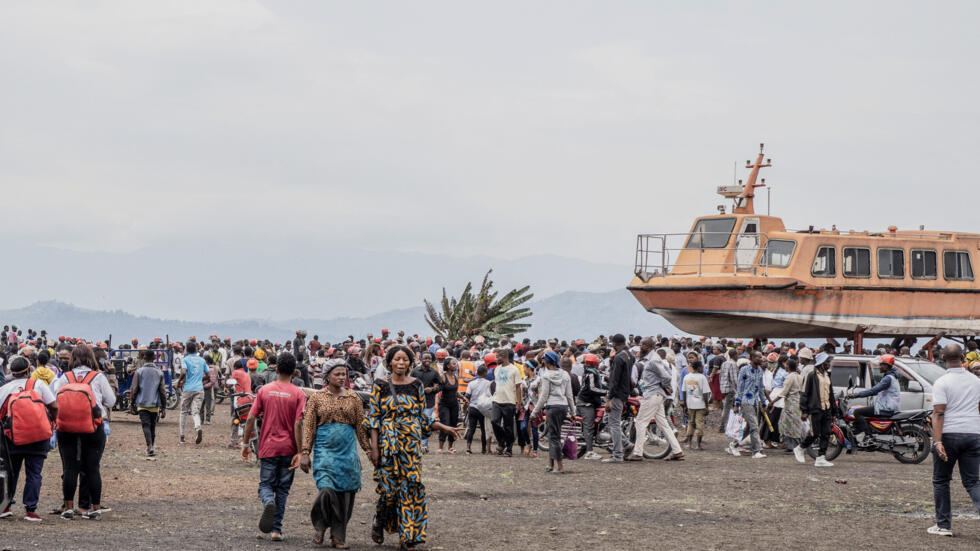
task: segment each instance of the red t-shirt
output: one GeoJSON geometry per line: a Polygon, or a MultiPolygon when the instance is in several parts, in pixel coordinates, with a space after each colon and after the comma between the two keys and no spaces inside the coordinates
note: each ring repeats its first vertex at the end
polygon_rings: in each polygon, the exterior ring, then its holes
{"type": "Polygon", "coordinates": [[[259,443],[259,458],[265,458],[296,455],[297,451],[293,429],[295,422],[303,417],[306,399],[305,394],[297,387],[290,383],[274,382],[261,387],[251,408],[251,414],[257,416],[263,414],[259,443]]]}

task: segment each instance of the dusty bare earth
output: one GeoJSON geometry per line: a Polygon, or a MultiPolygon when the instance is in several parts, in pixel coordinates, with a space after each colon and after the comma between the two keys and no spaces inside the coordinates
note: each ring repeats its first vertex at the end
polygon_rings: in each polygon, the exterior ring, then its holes
{"type": "MultiPolygon", "coordinates": [[[[763,461],[723,454],[723,435],[710,433],[703,452],[689,452],[686,462],[606,465],[584,460],[568,462],[566,476],[545,474],[546,459],[430,454],[425,457],[425,479],[429,496],[429,549],[584,550],[805,548],[810,549],[977,549],[980,545],[980,524],[957,477],[953,482],[954,538],[938,538],[924,533],[932,523],[931,461],[908,467],[881,453],[841,456],[832,470],[799,465],[779,450],[763,461]]],[[[142,459],[142,433],[134,417],[115,413],[103,464],[104,504],[114,509],[100,521],[64,520],[46,514],[43,524],[25,523],[19,504],[14,518],[0,521],[0,549],[312,549],[309,508],[316,491],[310,474],[298,474],[291,493],[285,523],[286,543],[256,540],[260,504],[256,492],[258,467],[241,463],[235,451],[226,449],[228,431],[226,406],[221,406],[217,423],[206,427],[204,444],[177,447],[176,414],[159,428],[162,456],[154,463],[142,459]]],[[[378,549],[367,537],[375,493],[367,468],[349,531],[351,549],[378,549]]],[[[56,451],[45,464],[40,513],[59,504],[61,465],[56,451]]],[[[397,549],[397,537],[389,536],[384,548],[397,549]]],[[[708,421],[718,426],[715,414],[708,421]]]]}

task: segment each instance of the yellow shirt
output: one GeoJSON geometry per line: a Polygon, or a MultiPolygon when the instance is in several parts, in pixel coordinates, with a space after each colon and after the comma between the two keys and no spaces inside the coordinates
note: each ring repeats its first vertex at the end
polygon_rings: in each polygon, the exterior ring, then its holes
{"type": "Polygon", "coordinates": [[[50,369],[46,367],[43,366],[36,368],[30,377],[31,379],[40,380],[44,381],[47,385],[51,385],[55,378],[54,372],[50,369]]]}
{"type": "Polygon", "coordinates": [[[820,397],[820,405],[822,410],[826,410],[830,409],[830,404],[831,382],[829,375],[823,374],[819,372],[815,372],[818,378],[818,382],[820,397]]]}

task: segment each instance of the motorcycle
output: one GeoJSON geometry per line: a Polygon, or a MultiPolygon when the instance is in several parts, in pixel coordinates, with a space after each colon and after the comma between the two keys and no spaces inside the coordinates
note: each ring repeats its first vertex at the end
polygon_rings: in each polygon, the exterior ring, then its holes
{"type": "MultiPolygon", "coordinates": [[[[865,445],[857,446],[855,412],[858,406],[848,407],[848,400],[843,392],[839,397],[841,409],[846,412],[843,419],[839,419],[831,428],[830,444],[825,457],[828,461],[838,457],[846,448],[846,453],[851,454],[857,451],[892,453],[899,462],[907,464],[919,464],[927,458],[931,450],[931,412],[927,410],[900,411],[889,417],[865,417],[871,432],[865,436],[865,445]]],[[[814,458],[819,454],[816,442],[808,450],[808,454],[814,458]]]]}
{"type": "MultiPolygon", "coordinates": [[[[249,415],[255,395],[248,393],[244,393],[234,392],[237,382],[235,379],[227,379],[226,383],[232,391],[227,395],[232,399],[232,404],[235,414],[233,422],[238,428],[238,432],[239,438],[243,438],[245,425],[249,415]],[[239,404],[239,398],[251,398],[247,403],[239,404]]],[[[259,435],[261,430],[262,416],[256,417],[254,429],[247,444],[256,458],[258,458],[259,435]]]]}
{"type": "MultiPolygon", "coordinates": [[[[636,396],[630,396],[625,404],[621,422],[618,428],[622,432],[624,456],[632,453],[637,437],[635,418],[640,406],[640,398],[636,396]]],[[[643,456],[647,459],[663,459],[671,452],[670,446],[661,428],[657,424],[655,420],[651,420],[646,431],[643,456]]],[[[594,441],[593,448],[599,448],[611,452],[613,448],[612,433],[613,427],[609,426],[606,407],[596,409],[594,441]]],[[[576,438],[578,445],[578,458],[585,454],[586,443],[582,430],[582,416],[576,416],[564,421],[562,427],[562,435],[572,435],[576,438]]],[[[542,422],[539,440],[539,446],[543,451],[548,452],[550,446],[548,435],[549,431],[547,425],[542,422]]]]}

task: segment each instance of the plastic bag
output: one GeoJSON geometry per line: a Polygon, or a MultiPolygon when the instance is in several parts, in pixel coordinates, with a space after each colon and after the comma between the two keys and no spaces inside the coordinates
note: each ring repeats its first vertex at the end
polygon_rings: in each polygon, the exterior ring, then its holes
{"type": "Polygon", "coordinates": [[[578,446],[577,439],[572,435],[569,434],[564,437],[563,450],[563,454],[566,459],[573,460],[577,460],[578,446]]]}
{"type": "Polygon", "coordinates": [[[492,397],[488,394],[483,394],[478,399],[471,403],[471,407],[475,408],[479,412],[486,417],[490,417],[492,412],[492,397]]]}
{"type": "Polygon", "coordinates": [[[739,414],[731,413],[729,417],[725,430],[725,433],[728,438],[735,441],[740,441],[745,424],[744,418],[739,414]]]}

